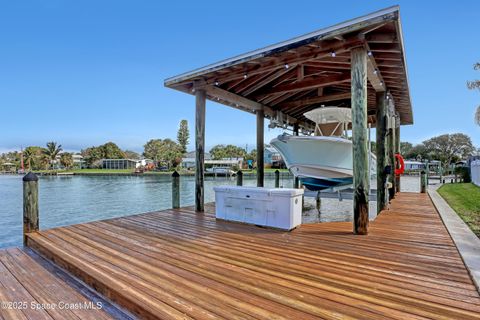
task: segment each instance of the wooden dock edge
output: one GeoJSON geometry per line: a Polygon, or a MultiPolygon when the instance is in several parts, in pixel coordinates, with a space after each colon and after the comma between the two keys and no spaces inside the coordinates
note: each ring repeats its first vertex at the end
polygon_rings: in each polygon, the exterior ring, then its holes
{"type": "Polygon", "coordinates": [[[440,216],[442,221],[451,237],[459,253],[478,292],[480,293],[480,240],[458,215],[440,195],[436,190],[436,188],[429,188],[428,194],[440,216]]]}
{"type": "Polygon", "coordinates": [[[40,234],[36,233],[31,233],[26,235],[26,246],[41,257],[51,262],[85,284],[107,300],[116,305],[120,308],[126,310],[126,314],[131,313],[134,317],[137,316],[143,319],[158,319],[154,312],[144,308],[135,301],[139,300],[122,292],[123,290],[108,282],[115,282],[111,278],[98,276],[94,276],[88,272],[89,268],[88,265],[77,265],[71,255],[65,252],[61,252],[59,248],[54,247],[49,243],[43,241],[40,234]]]}
{"type": "Polygon", "coordinates": [[[24,247],[23,250],[26,254],[42,267],[46,270],[53,274],[59,279],[65,282],[76,291],[79,292],[90,301],[96,303],[100,302],[102,304],[102,308],[111,316],[115,319],[130,320],[136,319],[137,318],[108,299],[104,296],[100,294],[94,289],[85,283],[51,261],[42,256],[36,251],[28,247],[24,247]]]}

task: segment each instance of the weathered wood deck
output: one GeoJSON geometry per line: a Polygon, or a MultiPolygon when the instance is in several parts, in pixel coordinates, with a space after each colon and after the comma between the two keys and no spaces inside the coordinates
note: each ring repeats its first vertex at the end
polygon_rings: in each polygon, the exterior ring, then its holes
{"type": "Polygon", "coordinates": [[[157,212],[42,231],[28,235],[28,245],[79,277],[109,298],[144,318],[249,319],[387,319],[480,319],[480,298],[452,241],[427,195],[401,193],[393,203],[392,209],[381,214],[372,225],[368,236],[352,235],[352,223],[326,223],[303,226],[289,233],[214,220],[212,205],[205,214],[197,214],[190,208],[157,212]]]}
{"type": "Polygon", "coordinates": [[[35,259],[35,255],[25,250],[13,248],[11,249],[0,250],[0,319],[83,319],[114,319],[104,309],[103,301],[93,300],[91,296],[84,294],[76,287],[38,261],[41,258],[35,259]]]}

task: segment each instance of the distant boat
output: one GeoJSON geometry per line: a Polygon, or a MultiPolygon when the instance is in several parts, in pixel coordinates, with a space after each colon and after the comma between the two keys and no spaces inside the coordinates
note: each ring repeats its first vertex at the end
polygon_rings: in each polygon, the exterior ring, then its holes
{"type": "MultiPolygon", "coordinates": [[[[325,107],[313,110],[304,114],[308,118],[316,123],[314,136],[302,136],[282,135],[272,140],[271,145],[275,147],[282,156],[288,169],[297,177],[307,189],[314,191],[318,191],[334,187],[347,186],[353,184],[353,167],[352,144],[351,140],[347,139],[347,131],[348,125],[351,121],[351,110],[346,108],[330,107],[325,107]]],[[[376,167],[376,157],[370,152],[370,174],[374,176],[376,167]]]]}
{"type": "Polygon", "coordinates": [[[236,172],[230,169],[232,168],[226,167],[212,167],[206,169],[205,172],[210,173],[212,173],[218,175],[229,175],[229,176],[237,174],[235,173],[236,172]]]}

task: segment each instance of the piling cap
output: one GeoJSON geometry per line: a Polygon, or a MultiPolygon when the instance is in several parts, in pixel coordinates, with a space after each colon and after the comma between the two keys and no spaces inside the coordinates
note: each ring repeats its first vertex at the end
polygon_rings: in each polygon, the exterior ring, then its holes
{"type": "Polygon", "coordinates": [[[180,176],[178,172],[176,170],[172,173],[172,177],[179,177],[180,176]]]}
{"type": "Polygon", "coordinates": [[[26,182],[34,181],[38,181],[38,179],[37,175],[30,171],[31,172],[29,172],[23,177],[23,181],[26,182]]]}

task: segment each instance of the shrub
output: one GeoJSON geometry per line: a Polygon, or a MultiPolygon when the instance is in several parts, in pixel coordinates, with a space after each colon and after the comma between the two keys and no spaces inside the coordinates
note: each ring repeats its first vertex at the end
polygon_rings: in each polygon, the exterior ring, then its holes
{"type": "Polygon", "coordinates": [[[463,182],[467,182],[467,183],[471,182],[470,171],[468,167],[456,167],[454,173],[455,171],[455,174],[459,175],[463,182]]]}

